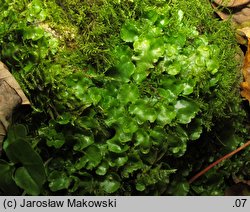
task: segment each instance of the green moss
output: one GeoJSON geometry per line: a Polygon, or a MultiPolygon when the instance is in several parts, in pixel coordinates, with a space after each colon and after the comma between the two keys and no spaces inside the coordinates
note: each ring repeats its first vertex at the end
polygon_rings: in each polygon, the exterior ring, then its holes
{"type": "Polygon", "coordinates": [[[136,15],[138,4],[131,1],[126,1],[122,2],[118,1],[105,1],[101,0],[93,1],[91,0],[87,1],[73,0],[75,1],[59,0],[55,2],[49,1],[45,2],[49,12],[49,23],[64,39],[67,46],[73,49],[78,49],[82,60],[97,67],[98,70],[103,71],[112,65],[113,62],[109,54],[110,49],[114,48],[120,41],[118,36],[120,28],[123,22],[128,18],[137,16],[136,15]]]}
{"type": "MultiPolygon", "coordinates": [[[[44,160],[49,174],[48,186],[44,188],[44,194],[102,195],[111,194],[124,195],[181,195],[194,194],[207,195],[220,194],[225,187],[225,180],[230,177],[226,170],[233,171],[227,163],[221,165],[225,172],[217,174],[214,170],[192,188],[188,185],[187,180],[202,167],[226,152],[239,146],[246,137],[247,130],[242,130],[245,120],[245,113],[240,106],[241,100],[239,93],[239,64],[236,59],[237,45],[234,34],[229,22],[221,22],[216,18],[208,1],[193,0],[189,1],[141,0],[127,1],[82,0],[34,1],[5,1],[0,6],[1,11],[0,18],[2,25],[0,29],[1,59],[10,67],[12,72],[25,91],[32,103],[32,112],[26,122],[30,131],[35,148],[44,160]],[[218,181],[213,179],[219,174],[218,181]]],[[[235,158],[232,163],[243,167],[244,159],[235,158]]],[[[241,172],[239,167],[234,173],[241,172]]]]}

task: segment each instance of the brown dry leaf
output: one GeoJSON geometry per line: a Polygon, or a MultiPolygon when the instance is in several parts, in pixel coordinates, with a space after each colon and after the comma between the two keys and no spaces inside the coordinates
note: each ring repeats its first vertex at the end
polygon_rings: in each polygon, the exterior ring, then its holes
{"type": "Polygon", "coordinates": [[[225,20],[231,17],[231,20],[236,29],[236,37],[238,41],[238,43],[242,44],[247,45],[247,51],[245,55],[244,60],[242,71],[243,76],[245,81],[241,83],[241,96],[245,98],[250,102],[250,0],[214,0],[216,1],[212,1],[212,5],[215,9],[216,13],[224,20],[225,20]],[[218,5],[222,5],[223,6],[228,7],[228,10],[224,10],[224,11],[217,9],[218,5]],[[232,10],[232,8],[236,8],[236,10],[232,10]],[[231,16],[230,12],[231,14],[232,12],[232,18],[231,16]]]}
{"type": "Polygon", "coordinates": [[[245,4],[250,3],[250,0],[214,0],[212,1],[219,5],[229,7],[235,7],[240,6],[245,4]]]}
{"type": "Polygon", "coordinates": [[[214,3],[212,3],[212,7],[216,10],[215,11],[222,20],[226,20],[231,16],[228,14],[223,12],[219,9],[217,9],[218,5],[214,3]]]}
{"type": "Polygon", "coordinates": [[[240,28],[250,26],[250,5],[248,5],[242,9],[238,12],[234,13],[232,16],[232,21],[236,24],[237,28],[240,28]]]}
{"type": "Polygon", "coordinates": [[[244,64],[242,70],[243,75],[244,79],[244,82],[241,83],[241,89],[242,87],[241,96],[245,98],[250,102],[250,28],[248,27],[246,28],[242,28],[244,29],[238,30],[242,33],[244,33],[248,40],[247,51],[245,55],[244,64]]]}
{"type": "Polygon", "coordinates": [[[8,127],[11,123],[11,119],[13,111],[18,105],[22,104],[29,105],[30,103],[17,82],[8,70],[6,66],[1,62],[0,63],[0,152],[1,154],[2,147],[2,143],[7,132],[8,127]]]}
{"type": "Polygon", "coordinates": [[[232,176],[233,180],[236,184],[241,183],[245,184],[249,186],[250,186],[250,180],[240,179],[242,178],[238,177],[234,174],[232,176]]]}
{"type": "Polygon", "coordinates": [[[213,8],[215,8],[216,13],[219,15],[221,19],[226,20],[231,17],[231,21],[235,24],[237,28],[241,28],[243,27],[250,26],[250,0],[248,0],[247,3],[248,4],[243,4],[243,6],[239,4],[234,5],[232,8],[228,7],[227,10],[224,10],[218,9],[218,4],[212,3],[213,8]]]}
{"type": "Polygon", "coordinates": [[[2,143],[5,136],[7,132],[8,127],[11,123],[11,121],[13,110],[16,107],[21,103],[21,99],[20,97],[14,89],[5,81],[0,81],[0,153],[2,149],[2,143]]]}
{"type": "Polygon", "coordinates": [[[29,101],[20,87],[18,83],[12,75],[8,70],[8,69],[1,61],[0,64],[0,81],[4,81],[3,80],[7,82],[18,94],[20,96],[22,100],[22,104],[25,105],[30,105],[30,103],[29,101]]]}
{"type": "Polygon", "coordinates": [[[231,187],[226,189],[225,194],[227,196],[249,196],[250,194],[250,180],[246,180],[236,176],[235,174],[232,174],[233,182],[234,180],[235,185],[231,186],[231,187]]]}
{"type": "MultiPolygon", "coordinates": [[[[229,0],[221,1],[223,0],[218,0],[216,1],[212,1],[212,5],[215,10],[215,11],[219,16],[221,19],[226,20],[230,19],[236,29],[244,28],[246,27],[250,27],[250,0],[229,0]],[[225,8],[224,9],[219,6],[224,6],[225,8]]],[[[238,34],[236,34],[237,39],[240,44],[247,44],[247,40],[245,38],[238,34]]]]}

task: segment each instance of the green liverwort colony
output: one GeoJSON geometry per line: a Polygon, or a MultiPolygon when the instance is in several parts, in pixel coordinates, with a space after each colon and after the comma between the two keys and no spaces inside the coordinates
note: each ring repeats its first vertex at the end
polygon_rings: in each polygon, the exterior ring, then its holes
{"type": "MultiPolygon", "coordinates": [[[[228,22],[221,22],[215,18],[208,1],[193,0],[189,1],[146,0],[122,1],[97,1],[63,0],[59,1],[21,0],[17,1],[1,1],[0,28],[0,58],[10,69],[28,96],[32,104],[32,111],[14,125],[5,141],[4,150],[7,154],[0,165],[9,170],[2,174],[17,195],[23,191],[31,195],[163,195],[222,195],[233,173],[243,177],[247,176],[247,160],[245,156],[232,158],[190,186],[187,181],[202,168],[243,143],[247,136],[247,129],[242,130],[245,122],[245,112],[241,107],[238,85],[240,73],[236,59],[237,47],[232,28],[228,22]],[[26,153],[19,157],[14,153],[22,144],[26,153]],[[35,163],[31,165],[26,162],[31,160],[35,163]],[[37,176],[42,176],[43,181],[39,181],[37,176]],[[11,180],[7,180],[10,175],[14,175],[11,180]]],[[[8,188],[4,183],[0,183],[0,194],[8,193],[8,188]]]]}

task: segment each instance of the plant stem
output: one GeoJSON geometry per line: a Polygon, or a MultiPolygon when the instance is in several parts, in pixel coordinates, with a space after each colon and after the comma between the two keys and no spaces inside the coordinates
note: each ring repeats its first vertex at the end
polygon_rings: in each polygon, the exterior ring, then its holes
{"type": "Polygon", "coordinates": [[[224,156],[213,163],[211,164],[207,167],[198,173],[189,180],[189,184],[193,183],[195,180],[204,174],[219,163],[224,160],[232,156],[245,148],[250,145],[250,141],[246,142],[246,143],[235,150],[225,155],[224,156]]]}

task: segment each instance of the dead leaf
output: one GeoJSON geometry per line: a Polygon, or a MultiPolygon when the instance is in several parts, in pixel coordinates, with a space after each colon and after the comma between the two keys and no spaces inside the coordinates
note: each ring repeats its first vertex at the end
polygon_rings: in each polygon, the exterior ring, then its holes
{"type": "Polygon", "coordinates": [[[219,17],[223,20],[227,20],[230,16],[230,15],[226,13],[219,9],[218,10],[218,5],[214,3],[212,3],[212,7],[216,10],[215,11],[219,17]]]}
{"type": "Polygon", "coordinates": [[[250,102],[250,40],[248,37],[248,49],[246,53],[243,67],[242,71],[244,79],[244,82],[241,83],[241,89],[242,87],[241,96],[245,98],[250,102]]]}
{"type": "Polygon", "coordinates": [[[29,101],[22,90],[18,83],[9,71],[7,67],[1,62],[0,63],[0,81],[4,80],[5,81],[16,91],[21,98],[22,100],[22,104],[25,105],[30,105],[30,103],[29,101]]]}
{"type": "Polygon", "coordinates": [[[238,27],[236,28],[241,28],[243,27],[250,26],[250,10],[249,6],[250,6],[249,4],[248,6],[244,8],[238,12],[234,13],[232,16],[232,20],[238,27]]]}
{"type": "Polygon", "coordinates": [[[20,97],[17,93],[6,81],[2,80],[1,82],[0,80],[0,153],[2,149],[2,143],[5,136],[7,132],[8,127],[11,123],[12,115],[14,108],[16,108],[21,102],[22,101],[20,97]]]}
{"type": "Polygon", "coordinates": [[[11,122],[13,110],[19,105],[22,104],[29,105],[30,103],[17,82],[8,70],[6,66],[1,62],[0,63],[0,152],[1,154],[2,147],[2,143],[7,132],[7,130],[11,122]]]}
{"type": "Polygon", "coordinates": [[[245,56],[244,62],[242,70],[242,73],[244,78],[244,82],[241,83],[241,87],[242,91],[241,92],[241,96],[245,98],[250,102],[250,28],[248,27],[240,30],[239,31],[244,34],[247,38],[248,42],[247,46],[247,50],[245,56]]]}
{"type": "Polygon", "coordinates": [[[249,196],[250,194],[250,180],[246,180],[236,176],[235,174],[232,174],[232,178],[235,184],[235,185],[232,186],[226,189],[225,194],[227,196],[249,196]]]}
{"type": "Polygon", "coordinates": [[[214,0],[212,1],[219,5],[227,7],[237,7],[245,4],[250,3],[250,0],[214,0]]]}
{"type": "MultiPolygon", "coordinates": [[[[212,6],[215,10],[215,11],[222,20],[230,20],[235,28],[238,29],[244,28],[246,27],[250,27],[250,0],[215,0],[217,1],[212,1],[212,6]]],[[[239,44],[247,45],[247,39],[239,34],[235,34],[239,44]]]]}
{"type": "Polygon", "coordinates": [[[232,176],[233,180],[236,184],[241,183],[245,184],[249,186],[250,186],[250,180],[246,180],[236,176],[234,173],[232,176]]]}
{"type": "Polygon", "coordinates": [[[218,6],[221,4],[217,4],[213,2],[212,5],[215,10],[215,12],[219,15],[221,19],[226,20],[230,18],[230,19],[236,26],[236,28],[242,28],[248,26],[250,26],[250,0],[246,1],[231,1],[231,4],[227,4],[223,5],[228,9],[224,9],[218,6]],[[244,4],[242,3],[245,2],[244,4]]]}

